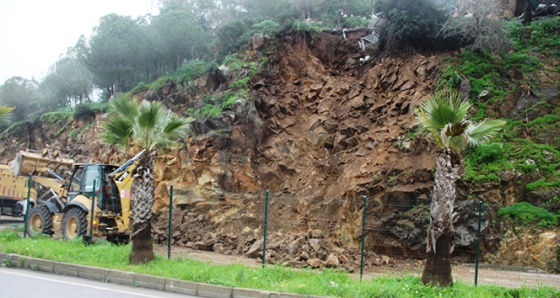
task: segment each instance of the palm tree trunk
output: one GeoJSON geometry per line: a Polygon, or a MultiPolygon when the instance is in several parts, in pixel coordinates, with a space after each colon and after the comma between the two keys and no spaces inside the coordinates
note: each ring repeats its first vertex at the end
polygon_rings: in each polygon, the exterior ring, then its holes
{"type": "Polygon", "coordinates": [[[142,156],[138,167],[136,170],[131,192],[133,231],[131,236],[132,242],[132,249],[129,261],[133,264],[138,264],[150,262],[154,259],[153,245],[151,237],[151,224],[152,208],[154,199],[153,166],[153,157],[152,153],[146,151],[142,156]]]}
{"type": "Polygon", "coordinates": [[[456,181],[461,177],[462,171],[461,160],[459,154],[453,152],[449,149],[444,149],[438,153],[436,161],[436,170],[434,182],[434,191],[431,204],[430,225],[427,236],[427,258],[422,277],[422,283],[442,287],[453,285],[451,266],[451,257],[454,247],[453,243],[454,235],[453,223],[455,215],[453,211],[453,207],[456,196],[456,181]]]}

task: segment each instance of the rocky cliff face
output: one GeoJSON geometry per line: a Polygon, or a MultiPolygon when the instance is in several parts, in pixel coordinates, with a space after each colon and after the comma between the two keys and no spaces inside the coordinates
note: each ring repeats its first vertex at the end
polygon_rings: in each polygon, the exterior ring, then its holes
{"type": "MultiPolygon", "coordinates": [[[[372,253],[370,264],[390,263],[380,255],[422,257],[425,247],[424,241],[436,148],[428,141],[415,135],[414,110],[422,99],[433,92],[446,55],[419,55],[371,59],[358,45],[359,38],[368,33],[360,30],[346,33],[344,38],[341,32],[323,33],[317,36],[301,33],[288,34],[243,52],[245,61],[258,61],[268,52],[269,65],[250,79],[251,96],[237,101],[218,117],[197,120],[192,127],[192,137],[176,148],[160,154],[156,164],[156,202],[154,210],[159,216],[155,226],[155,238],[166,241],[167,209],[169,202],[168,185],[174,185],[173,245],[258,257],[261,248],[265,190],[270,190],[270,261],[298,266],[340,266],[350,269],[356,268],[361,229],[362,196],[368,196],[367,247],[372,253]]],[[[59,148],[80,162],[94,161],[119,164],[134,153],[132,149],[127,156],[97,141],[101,124],[108,115],[98,115],[90,122],[41,122],[25,124],[1,140],[0,156],[6,163],[21,149],[59,148]]],[[[469,258],[474,254],[478,198],[498,206],[525,199],[524,186],[508,178],[506,173],[500,181],[486,185],[461,185],[457,209],[462,216],[456,226],[458,251],[469,258]]],[[[226,91],[233,75],[219,70],[182,86],[168,85],[164,89],[137,94],[138,98],[161,101],[177,113],[201,106],[202,98],[226,91]]],[[[494,211],[485,213],[483,221],[483,251],[489,260],[499,263],[510,257],[501,253],[506,228],[495,223],[496,216],[494,211]]],[[[521,94],[509,98],[494,110],[498,115],[513,114],[528,97],[521,94]]]]}

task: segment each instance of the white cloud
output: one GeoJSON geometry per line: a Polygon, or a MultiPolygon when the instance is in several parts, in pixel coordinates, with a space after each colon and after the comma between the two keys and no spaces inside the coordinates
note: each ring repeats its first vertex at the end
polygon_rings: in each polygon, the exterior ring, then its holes
{"type": "Polygon", "coordinates": [[[89,36],[101,17],[111,13],[115,13],[134,17],[157,12],[156,0],[17,0],[0,0],[0,85],[13,76],[21,76],[29,79],[33,78],[40,79],[47,71],[69,47],[74,46],[81,34],[89,36]]]}

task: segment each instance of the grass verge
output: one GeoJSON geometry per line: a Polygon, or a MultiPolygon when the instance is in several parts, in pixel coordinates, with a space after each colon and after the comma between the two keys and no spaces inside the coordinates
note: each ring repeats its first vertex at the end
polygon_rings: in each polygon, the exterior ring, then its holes
{"type": "Polygon", "coordinates": [[[15,231],[5,230],[0,232],[0,251],[50,260],[92,266],[121,270],[158,276],[219,285],[312,295],[339,297],[560,297],[560,290],[548,287],[535,289],[529,288],[512,289],[494,286],[483,286],[475,287],[458,282],[453,287],[444,289],[423,285],[419,278],[410,276],[375,278],[361,282],[344,272],[328,269],[320,271],[304,270],[295,270],[284,267],[271,265],[264,268],[251,268],[239,264],[225,265],[216,265],[211,263],[183,258],[169,260],[162,256],[157,256],[155,261],[143,265],[133,266],[128,263],[131,245],[117,246],[102,241],[90,247],[79,241],[69,242],[47,238],[22,239],[15,231]]]}

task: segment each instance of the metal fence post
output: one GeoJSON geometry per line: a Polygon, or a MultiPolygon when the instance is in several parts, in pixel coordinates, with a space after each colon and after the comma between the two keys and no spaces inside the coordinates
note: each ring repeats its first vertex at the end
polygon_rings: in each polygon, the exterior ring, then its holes
{"type": "Polygon", "coordinates": [[[265,203],[265,209],[264,228],[264,232],[263,249],[262,264],[262,268],[264,268],[266,259],[266,249],[267,239],[268,219],[269,197],[269,192],[270,191],[266,190],[265,203]]]}
{"type": "Polygon", "coordinates": [[[479,261],[480,250],[481,234],[481,224],[482,216],[483,202],[479,200],[479,214],[478,219],[477,240],[477,247],[476,251],[475,268],[475,278],[474,283],[476,288],[478,281],[479,261]]]}
{"type": "Polygon", "coordinates": [[[91,207],[90,214],[90,222],[89,226],[90,230],[89,241],[89,245],[92,245],[93,233],[93,228],[94,210],[95,206],[96,188],[96,180],[94,180],[93,183],[93,191],[91,207]]]}
{"type": "Polygon", "coordinates": [[[365,195],[363,198],[363,206],[362,225],[361,246],[361,252],[360,273],[360,280],[361,282],[363,276],[364,262],[365,241],[365,230],[366,224],[367,204],[367,198],[365,195]]]}
{"type": "Polygon", "coordinates": [[[169,214],[168,233],[168,259],[172,258],[171,257],[171,252],[172,232],[172,219],[173,199],[173,185],[171,185],[170,188],[170,193],[169,210],[169,214]]]}
{"type": "Polygon", "coordinates": [[[25,215],[24,216],[24,239],[26,238],[28,231],[28,217],[30,201],[30,193],[32,182],[32,177],[33,176],[29,175],[28,186],[27,198],[25,215]]]}

